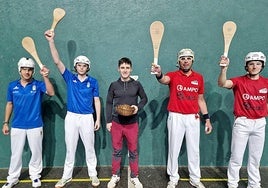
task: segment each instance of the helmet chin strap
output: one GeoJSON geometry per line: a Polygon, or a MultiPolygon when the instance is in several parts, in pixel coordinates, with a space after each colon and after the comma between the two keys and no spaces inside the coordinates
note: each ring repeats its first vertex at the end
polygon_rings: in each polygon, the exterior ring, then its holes
{"type": "Polygon", "coordinates": [[[185,73],[187,73],[192,69],[182,69],[180,67],[180,71],[181,70],[185,73]]]}

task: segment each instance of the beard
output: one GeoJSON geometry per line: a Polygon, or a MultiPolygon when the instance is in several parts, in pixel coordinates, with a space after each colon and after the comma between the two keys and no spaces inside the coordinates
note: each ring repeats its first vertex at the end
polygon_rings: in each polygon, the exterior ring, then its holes
{"type": "Polygon", "coordinates": [[[176,66],[177,67],[184,73],[187,73],[192,70],[192,65],[194,64],[189,65],[185,67],[184,66],[180,66],[180,65],[178,62],[176,66]]]}
{"type": "Polygon", "coordinates": [[[181,68],[179,69],[183,71],[181,72],[188,73],[191,69],[192,68],[185,69],[181,68]]]}

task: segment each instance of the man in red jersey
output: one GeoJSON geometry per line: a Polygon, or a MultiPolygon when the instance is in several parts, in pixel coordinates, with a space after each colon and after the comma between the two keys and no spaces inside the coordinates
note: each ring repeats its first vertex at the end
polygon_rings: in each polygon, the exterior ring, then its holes
{"type": "Polygon", "coordinates": [[[246,75],[241,76],[229,79],[226,78],[226,75],[229,63],[229,58],[222,56],[220,61],[221,71],[218,80],[218,86],[233,90],[234,96],[234,113],[235,119],[232,132],[231,153],[227,174],[228,176],[228,188],[237,188],[240,177],[239,176],[239,171],[242,165],[245,148],[248,145],[249,152],[247,169],[248,175],[248,188],[259,188],[261,187],[260,183],[261,179],[259,170],[260,162],[263,151],[265,136],[265,132],[267,109],[268,79],[261,76],[260,73],[263,69],[265,65],[266,59],[265,55],[261,52],[251,52],[246,55],[245,62],[245,70],[248,71],[246,75]]]}
{"type": "Polygon", "coordinates": [[[152,72],[157,72],[156,77],[159,82],[166,85],[169,85],[170,95],[169,103],[167,108],[169,112],[167,123],[168,133],[168,142],[169,146],[168,153],[168,159],[167,170],[170,180],[168,183],[167,188],[175,188],[180,178],[178,171],[178,159],[184,136],[185,136],[186,142],[188,161],[188,166],[191,185],[197,188],[202,188],[206,187],[200,182],[201,175],[200,168],[199,142],[200,140],[200,119],[199,112],[201,112],[205,121],[206,133],[209,134],[212,130],[212,129],[206,103],[203,95],[204,93],[204,81],[202,75],[192,70],[192,66],[194,61],[194,52],[190,49],[181,49],[178,54],[178,70],[163,75],[160,66],[153,64],[152,68],[152,72]]]}

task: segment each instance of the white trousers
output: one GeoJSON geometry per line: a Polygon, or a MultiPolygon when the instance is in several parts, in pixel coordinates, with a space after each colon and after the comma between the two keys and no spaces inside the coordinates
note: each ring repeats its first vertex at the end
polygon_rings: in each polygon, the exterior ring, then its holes
{"type": "Polygon", "coordinates": [[[244,153],[247,145],[248,145],[248,162],[247,166],[248,178],[248,188],[255,187],[260,187],[260,183],[261,179],[259,170],[261,157],[263,152],[265,137],[265,130],[266,120],[265,118],[255,119],[248,119],[245,117],[238,117],[235,121],[233,126],[231,148],[231,157],[229,162],[227,174],[228,176],[228,186],[233,187],[238,187],[238,183],[240,179],[239,175],[239,171],[242,165],[244,153]]]}
{"type": "Polygon", "coordinates": [[[11,140],[11,154],[10,165],[8,173],[7,182],[13,183],[14,182],[18,180],[20,176],[22,167],[22,156],[25,144],[27,137],[29,147],[31,152],[31,158],[29,164],[29,173],[31,180],[34,180],[40,178],[43,166],[42,159],[42,149],[43,131],[43,127],[38,128],[30,129],[25,129],[11,128],[11,134],[10,132],[11,140]]]}
{"type": "Polygon", "coordinates": [[[169,112],[168,121],[167,119],[168,137],[169,148],[168,155],[167,172],[170,177],[170,181],[178,182],[180,178],[178,171],[178,160],[184,136],[186,140],[187,155],[188,157],[188,166],[189,174],[191,181],[196,183],[200,182],[201,173],[200,172],[200,161],[199,150],[200,128],[200,118],[195,114],[181,114],[177,113],[169,112]]]}
{"type": "Polygon", "coordinates": [[[79,135],[84,145],[85,151],[86,162],[88,169],[88,175],[91,176],[97,176],[96,165],[97,167],[97,162],[94,145],[95,144],[94,125],[93,115],[91,114],[77,114],[69,112],[67,112],[67,114],[65,118],[65,135],[66,151],[66,155],[64,167],[64,170],[62,178],[67,179],[71,178],[72,177],[75,160],[75,155],[79,138],[79,135]]]}

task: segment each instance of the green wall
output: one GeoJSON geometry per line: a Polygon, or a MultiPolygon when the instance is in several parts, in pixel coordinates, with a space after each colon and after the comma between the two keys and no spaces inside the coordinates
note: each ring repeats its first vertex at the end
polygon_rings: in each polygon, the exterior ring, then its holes
{"type": "MultiPolygon", "coordinates": [[[[164,72],[174,70],[176,62],[176,54],[181,48],[190,47],[195,51],[196,55],[194,69],[204,75],[206,90],[205,94],[214,127],[213,133],[208,136],[204,134],[204,124],[201,125],[201,140],[200,145],[202,166],[227,166],[230,154],[231,127],[233,122],[232,112],[233,92],[217,87],[217,78],[219,71],[218,60],[223,51],[222,24],[228,20],[236,21],[238,29],[231,45],[229,55],[231,62],[228,73],[228,77],[244,74],[243,63],[244,56],[250,51],[263,51],[267,56],[268,32],[268,26],[267,22],[268,14],[268,0],[253,1],[245,0],[139,0],[125,1],[83,0],[70,1],[64,0],[52,1],[34,0],[13,1],[1,0],[0,15],[0,59],[1,63],[0,76],[0,117],[4,118],[4,111],[7,85],[11,81],[18,78],[17,63],[21,56],[30,56],[21,46],[22,37],[30,36],[34,39],[39,56],[42,61],[51,71],[50,77],[54,84],[57,94],[51,98],[45,98],[43,105],[45,126],[44,131],[44,166],[63,166],[65,155],[64,130],[64,121],[66,101],[66,89],[64,81],[53,63],[47,41],[42,34],[51,26],[53,8],[60,7],[66,9],[66,16],[56,28],[56,43],[63,61],[68,68],[72,68],[72,60],[78,55],[83,54],[88,56],[93,64],[90,74],[99,80],[102,108],[102,127],[96,134],[96,149],[98,160],[98,165],[102,166],[111,164],[111,150],[110,135],[106,130],[104,110],[107,91],[110,82],[118,78],[117,62],[121,57],[126,56],[132,59],[134,66],[133,75],[138,75],[148,95],[149,101],[140,117],[140,140],[139,145],[141,165],[166,165],[167,145],[166,120],[167,116],[168,87],[159,84],[150,73],[150,65],[153,60],[153,53],[149,31],[150,24],[156,20],[161,20],[165,26],[165,31],[160,50],[159,62],[163,68],[164,72]]],[[[0,168],[5,168],[9,166],[10,152],[10,137],[0,135],[0,168]]],[[[83,146],[80,141],[76,157],[78,166],[85,166],[83,146]]],[[[187,156],[185,146],[183,146],[179,162],[182,165],[187,165],[187,156]]],[[[26,144],[23,156],[24,167],[29,163],[30,151],[26,144]]],[[[268,148],[265,147],[262,163],[263,166],[268,166],[268,148]]],[[[266,68],[262,73],[268,77],[266,68]]],[[[34,77],[40,78],[38,71],[34,77]]]]}

